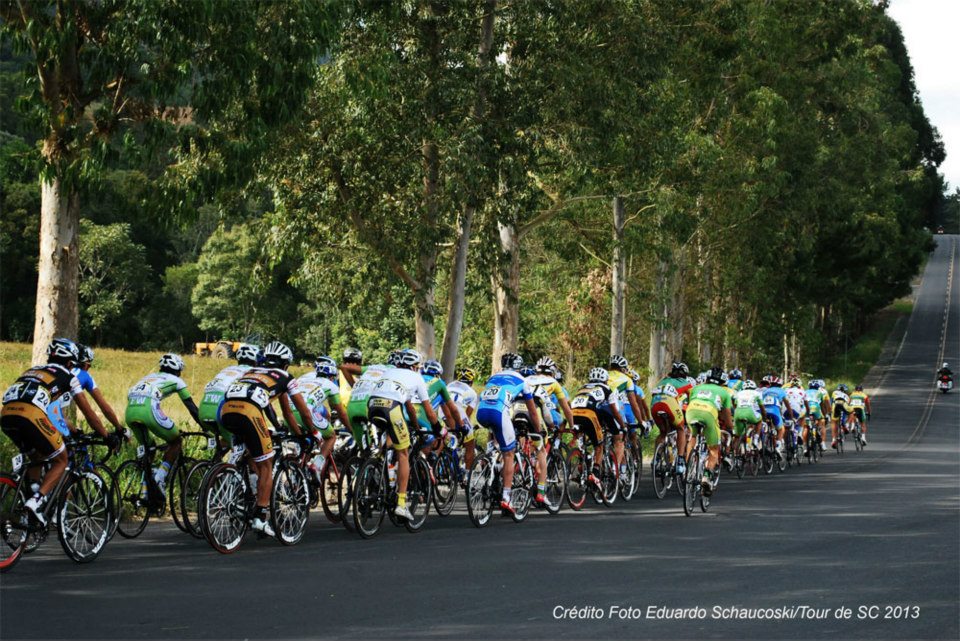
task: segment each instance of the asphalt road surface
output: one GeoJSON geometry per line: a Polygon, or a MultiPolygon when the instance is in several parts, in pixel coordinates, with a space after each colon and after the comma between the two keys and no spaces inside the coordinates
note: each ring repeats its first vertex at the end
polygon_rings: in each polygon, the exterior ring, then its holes
{"type": "Polygon", "coordinates": [[[95,563],[81,566],[66,559],[55,540],[19,563],[0,585],[0,638],[672,638],[960,638],[960,447],[960,390],[944,396],[934,390],[934,373],[943,359],[960,366],[958,237],[940,236],[917,291],[913,314],[892,338],[882,362],[871,372],[873,411],[869,448],[859,455],[850,446],[842,459],[831,452],[820,465],[740,482],[729,476],[722,482],[710,512],[685,518],[677,494],[655,500],[646,474],[641,497],[608,510],[595,505],[580,513],[536,514],[520,525],[500,519],[481,531],[472,527],[463,512],[444,519],[431,515],[423,532],[413,536],[388,524],[374,540],[363,540],[313,514],[307,538],[293,549],[253,537],[233,556],[218,556],[205,542],[185,537],[170,523],[151,524],[141,539],[112,541],[95,563]],[[810,619],[794,610],[787,619],[731,619],[715,606],[759,609],[758,616],[777,616],[771,609],[809,605],[810,619]],[[691,608],[679,618],[650,618],[651,608],[691,608]],[[598,608],[579,612],[599,618],[558,618],[559,608],[598,608]],[[609,615],[611,606],[627,607],[626,619],[609,615]]]}

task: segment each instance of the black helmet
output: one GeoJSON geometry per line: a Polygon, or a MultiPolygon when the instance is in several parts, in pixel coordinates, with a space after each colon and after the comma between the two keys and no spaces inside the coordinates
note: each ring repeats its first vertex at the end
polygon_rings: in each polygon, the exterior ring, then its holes
{"type": "Polygon", "coordinates": [[[362,352],[358,349],[349,347],[344,350],[342,361],[345,363],[350,363],[362,365],[363,361],[363,357],[362,352]]]}
{"type": "Polygon", "coordinates": [[[504,353],[501,357],[501,366],[503,369],[518,370],[522,367],[524,363],[523,359],[519,354],[513,353],[504,353]]]}
{"type": "Polygon", "coordinates": [[[707,382],[718,385],[722,385],[726,383],[728,379],[726,372],[720,366],[713,366],[707,374],[707,382]]]}
{"type": "Polygon", "coordinates": [[[674,362],[671,369],[670,376],[676,378],[686,378],[690,376],[690,372],[688,366],[683,362],[674,362]]]}
{"type": "Polygon", "coordinates": [[[78,345],[72,340],[65,338],[55,338],[49,344],[46,352],[48,362],[69,366],[80,361],[80,351],[78,345]]]}

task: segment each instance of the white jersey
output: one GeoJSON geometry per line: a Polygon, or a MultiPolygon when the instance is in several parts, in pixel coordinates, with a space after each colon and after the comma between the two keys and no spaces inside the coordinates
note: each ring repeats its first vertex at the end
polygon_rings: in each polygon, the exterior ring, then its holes
{"type": "Polygon", "coordinates": [[[131,388],[128,393],[128,400],[148,398],[159,401],[174,393],[178,393],[182,398],[190,396],[185,392],[187,386],[183,379],[175,375],[163,372],[158,372],[147,375],[131,388]]]}
{"type": "MultiPolygon", "coordinates": [[[[296,379],[303,397],[309,409],[315,428],[321,431],[326,429],[329,424],[329,412],[327,406],[327,399],[340,393],[339,385],[328,378],[319,376],[314,372],[309,372],[296,379]]],[[[292,399],[288,398],[289,405],[292,410],[296,409],[292,399]]]]}
{"type": "Polygon", "coordinates": [[[467,408],[472,408],[475,416],[479,401],[477,392],[469,385],[461,381],[453,381],[447,387],[452,400],[459,411],[462,423],[468,421],[467,408]]]}
{"type": "Polygon", "coordinates": [[[750,408],[756,414],[760,415],[760,407],[762,404],[762,395],[758,390],[752,389],[737,391],[735,398],[737,408],[746,407],[750,408]]]}
{"type": "Polygon", "coordinates": [[[230,384],[251,368],[251,365],[242,365],[238,364],[226,367],[219,372],[204,388],[204,393],[225,393],[230,384]]]}
{"type": "Polygon", "coordinates": [[[798,414],[805,412],[805,405],[804,405],[806,397],[804,390],[797,387],[791,387],[786,389],[786,399],[791,409],[798,414]]]}
{"type": "Polygon", "coordinates": [[[387,365],[373,364],[364,369],[362,376],[356,379],[350,395],[350,402],[361,401],[365,402],[369,397],[375,385],[391,368],[387,365]]]}
{"type": "Polygon", "coordinates": [[[429,394],[422,376],[418,371],[399,368],[393,368],[385,372],[382,378],[376,382],[370,396],[388,399],[403,403],[409,401],[415,404],[429,402],[429,394]]]}

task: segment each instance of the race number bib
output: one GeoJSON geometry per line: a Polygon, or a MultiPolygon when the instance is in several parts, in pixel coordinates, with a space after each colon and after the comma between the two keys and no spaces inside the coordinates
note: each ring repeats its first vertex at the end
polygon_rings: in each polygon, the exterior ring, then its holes
{"type": "Polygon", "coordinates": [[[578,409],[582,409],[588,407],[589,403],[589,397],[585,396],[576,396],[571,403],[571,408],[578,409]]]}

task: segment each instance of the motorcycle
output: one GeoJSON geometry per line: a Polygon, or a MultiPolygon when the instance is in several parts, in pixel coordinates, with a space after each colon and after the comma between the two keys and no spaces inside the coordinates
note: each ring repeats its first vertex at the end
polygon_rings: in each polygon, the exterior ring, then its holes
{"type": "Polygon", "coordinates": [[[937,384],[938,389],[944,394],[948,393],[953,387],[953,381],[951,376],[943,375],[939,377],[937,384]]]}

